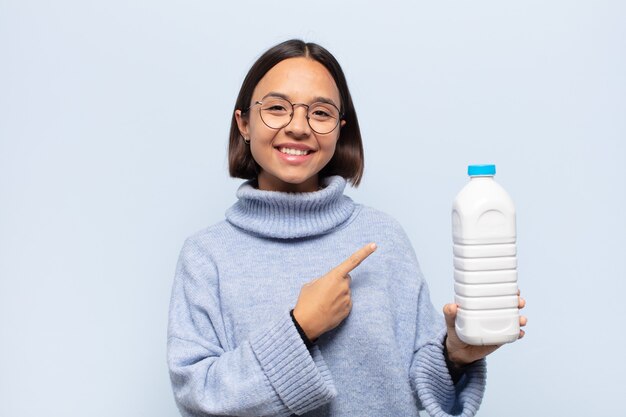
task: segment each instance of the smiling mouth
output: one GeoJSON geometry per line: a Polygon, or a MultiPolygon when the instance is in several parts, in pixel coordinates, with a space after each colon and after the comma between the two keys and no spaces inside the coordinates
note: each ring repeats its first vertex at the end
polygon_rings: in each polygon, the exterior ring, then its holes
{"type": "Polygon", "coordinates": [[[289,155],[302,156],[308,155],[313,151],[309,150],[305,150],[295,149],[284,147],[279,147],[281,148],[277,148],[281,153],[289,155]]]}

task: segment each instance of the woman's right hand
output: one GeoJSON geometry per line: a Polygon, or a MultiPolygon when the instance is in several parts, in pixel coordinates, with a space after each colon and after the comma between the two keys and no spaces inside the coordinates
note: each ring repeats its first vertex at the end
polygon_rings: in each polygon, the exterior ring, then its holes
{"type": "Polygon", "coordinates": [[[376,250],[376,243],[370,243],[354,253],[346,260],[323,276],[316,279],[304,285],[301,289],[293,314],[298,323],[310,340],[314,340],[324,333],[338,326],[350,313],[352,306],[350,287],[351,279],[349,273],[376,250]]]}

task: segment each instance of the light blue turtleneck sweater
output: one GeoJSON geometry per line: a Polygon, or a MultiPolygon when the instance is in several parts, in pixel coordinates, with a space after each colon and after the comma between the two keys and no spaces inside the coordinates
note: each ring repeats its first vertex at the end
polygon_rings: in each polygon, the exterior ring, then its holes
{"type": "Polygon", "coordinates": [[[459,382],[453,385],[444,360],[442,342],[445,335],[443,319],[430,302],[428,290],[409,240],[397,222],[381,212],[356,204],[343,193],[347,181],[340,177],[328,177],[321,191],[300,194],[260,191],[246,181],[237,192],[238,202],[227,211],[225,220],[187,238],[181,253],[172,290],[168,335],[168,363],[176,401],[183,416],[288,416],[293,414],[311,416],[418,416],[418,409],[424,408],[433,416],[459,415],[472,416],[478,408],[484,391],[486,370],[484,360],[471,364],[459,382]],[[351,273],[353,307],[350,314],[337,328],[322,335],[311,349],[306,348],[288,312],[295,306],[302,285],[324,274],[368,242],[376,242],[379,249],[351,273]]]}

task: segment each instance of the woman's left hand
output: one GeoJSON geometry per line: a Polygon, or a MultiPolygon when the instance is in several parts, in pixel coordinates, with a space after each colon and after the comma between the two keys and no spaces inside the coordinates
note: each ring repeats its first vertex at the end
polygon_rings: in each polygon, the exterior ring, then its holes
{"type": "MultiPolygon", "coordinates": [[[[443,309],[447,327],[446,347],[449,360],[459,367],[466,365],[483,358],[503,345],[496,345],[478,346],[466,344],[459,339],[456,333],[455,326],[455,320],[458,308],[457,304],[446,304],[443,309]]],[[[525,300],[519,296],[519,303],[518,307],[521,309],[525,307],[525,300]]],[[[527,322],[526,316],[520,316],[520,326],[525,326],[527,322]]],[[[521,328],[519,338],[521,339],[525,333],[521,328]]]]}

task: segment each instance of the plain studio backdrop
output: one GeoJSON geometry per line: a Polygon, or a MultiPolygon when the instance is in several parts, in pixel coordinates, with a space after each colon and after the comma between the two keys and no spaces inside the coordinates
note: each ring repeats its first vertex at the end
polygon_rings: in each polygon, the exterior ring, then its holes
{"type": "Polygon", "coordinates": [[[519,285],[527,301],[527,337],[489,356],[487,389],[479,416],[623,415],[626,367],[623,357],[626,232],[626,5],[623,1],[499,1],[379,2],[347,1],[284,2],[136,1],[58,1],[0,0],[0,415],[14,417],[177,416],[166,365],[166,328],[170,290],[178,253],[185,237],[223,218],[241,181],[227,176],[226,143],[235,98],[247,69],[266,48],[293,37],[322,44],[335,54],[345,70],[361,124],[367,167],[361,188],[347,190],[355,200],[389,213],[399,220],[410,237],[430,285],[433,303],[439,308],[453,299],[450,209],[453,198],[467,181],[467,163],[496,163],[497,178],[517,203],[519,285]]]}

